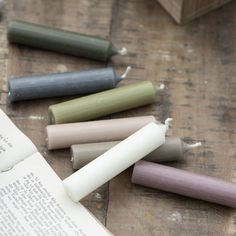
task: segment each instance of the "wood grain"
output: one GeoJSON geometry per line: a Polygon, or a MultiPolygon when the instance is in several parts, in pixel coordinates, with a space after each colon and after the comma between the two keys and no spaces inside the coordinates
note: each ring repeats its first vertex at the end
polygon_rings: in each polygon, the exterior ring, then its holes
{"type": "MultiPolygon", "coordinates": [[[[1,98],[2,104],[8,104],[4,108],[15,123],[25,134],[29,136],[52,167],[62,179],[68,176],[73,172],[70,160],[70,154],[68,150],[51,152],[47,150],[45,139],[45,128],[48,123],[48,115],[47,110],[49,105],[69,98],[47,99],[23,102],[12,104],[7,103],[7,79],[16,76],[30,75],[34,74],[72,71],[90,68],[97,68],[107,66],[105,64],[83,59],[30,48],[16,45],[10,45],[7,49],[9,52],[6,68],[7,72],[2,80],[4,93],[2,93],[1,98]]],[[[4,24],[3,30],[4,42],[6,45],[6,24],[12,19],[19,19],[35,23],[44,24],[68,30],[81,32],[86,34],[97,35],[104,37],[109,37],[109,28],[111,19],[112,7],[112,2],[108,1],[82,1],[72,0],[68,1],[58,0],[53,1],[39,0],[35,1],[27,0],[8,0],[6,3],[5,20],[1,23],[4,24]],[[100,17],[102,15],[107,17],[100,17]]],[[[99,219],[103,223],[105,223],[106,213],[108,201],[108,185],[104,185],[86,198],[83,202],[99,219]]]]}
{"type": "MultiPolygon", "coordinates": [[[[1,90],[0,105],[14,121],[18,127],[30,137],[49,163],[62,179],[72,173],[70,157],[68,150],[50,152],[45,147],[45,127],[48,123],[47,106],[66,99],[62,98],[40,100],[16,103],[11,105],[7,101],[7,80],[11,77],[15,76],[103,67],[105,65],[97,62],[48,52],[15,45],[8,45],[6,38],[6,25],[13,18],[54,26],[65,29],[111,38],[114,44],[118,46],[126,46],[129,51],[128,57],[114,57],[109,63],[121,73],[128,64],[134,68],[120,86],[147,79],[151,80],[157,85],[164,82],[167,88],[164,94],[152,105],[112,115],[111,118],[128,117],[142,115],[154,115],[162,121],[169,116],[174,118],[173,126],[168,135],[177,135],[182,137],[187,141],[203,141],[203,148],[189,153],[184,162],[171,164],[180,168],[236,182],[236,158],[235,151],[236,129],[236,97],[235,93],[236,55],[235,32],[236,18],[236,3],[233,2],[185,26],[177,26],[156,1],[134,0],[129,1],[119,0],[107,1],[87,0],[56,0],[52,1],[40,0],[7,0],[5,4],[4,16],[0,24],[0,60],[1,90]]],[[[235,220],[236,216],[236,210],[224,207],[130,184],[130,179],[132,167],[112,180],[109,185],[109,194],[107,184],[87,197],[83,202],[115,235],[156,236],[228,236],[236,234],[235,220]]]]}
{"type": "MultiPolygon", "coordinates": [[[[158,85],[161,81],[166,84],[167,89],[160,102],[144,108],[122,113],[122,116],[146,114],[155,114],[161,121],[170,116],[174,118],[173,125],[168,135],[179,135],[187,141],[203,141],[203,148],[189,153],[185,162],[173,164],[181,168],[203,174],[214,176],[231,181],[235,181],[235,137],[235,83],[234,79],[235,69],[235,46],[234,42],[235,34],[234,28],[236,21],[235,12],[236,4],[232,3],[193,22],[186,26],[177,26],[165,13],[163,9],[152,1],[135,1],[119,1],[112,34],[113,41],[129,43],[129,56],[124,59],[116,58],[116,64],[127,62],[132,64],[134,69],[126,83],[130,83],[138,80],[149,79],[158,85]]],[[[138,236],[149,235],[167,236],[186,235],[210,235],[219,236],[236,234],[234,221],[235,211],[231,209],[216,205],[130,184],[131,168],[110,182],[109,203],[107,221],[108,228],[116,235],[134,235],[138,236]]]]}

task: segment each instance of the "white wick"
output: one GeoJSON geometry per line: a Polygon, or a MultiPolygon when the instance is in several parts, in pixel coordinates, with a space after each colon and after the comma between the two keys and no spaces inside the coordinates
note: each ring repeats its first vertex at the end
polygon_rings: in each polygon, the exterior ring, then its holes
{"type": "Polygon", "coordinates": [[[131,66],[128,66],[126,69],[126,70],[121,76],[122,79],[126,78],[131,69],[131,66]]]}
{"type": "Polygon", "coordinates": [[[190,149],[192,149],[202,146],[202,143],[200,142],[198,142],[194,144],[187,144],[187,148],[190,149]]]}
{"type": "Polygon", "coordinates": [[[162,83],[158,88],[158,90],[164,90],[165,88],[165,84],[162,83]]]}
{"type": "Polygon", "coordinates": [[[119,54],[123,56],[123,55],[127,55],[127,53],[128,53],[126,48],[123,47],[123,48],[117,51],[118,53],[119,54]]]}
{"type": "Polygon", "coordinates": [[[172,122],[173,118],[167,118],[165,121],[166,130],[168,130],[171,122],[172,122]]]}

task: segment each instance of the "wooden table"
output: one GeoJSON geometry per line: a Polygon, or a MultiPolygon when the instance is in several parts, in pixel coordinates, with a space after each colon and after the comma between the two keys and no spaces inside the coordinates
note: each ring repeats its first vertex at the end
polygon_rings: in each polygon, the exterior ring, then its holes
{"type": "MultiPolygon", "coordinates": [[[[167,117],[174,117],[174,123],[168,135],[177,135],[182,137],[187,141],[203,141],[203,147],[188,154],[184,162],[171,164],[180,168],[236,182],[236,156],[235,151],[236,129],[236,29],[236,2],[232,2],[217,10],[184,26],[179,26],[172,20],[155,0],[112,0],[105,0],[101,1],[93,0],[6,0],[5,5],[4,17],[0,23],[0,42],[1,108],[6,111],[20,129],[26,133],[33,141],[52,167],[61,178],[65,178],[73,172],[70,161],[70,155],[68,150],[48,152],[45,143],[45,127],[48,123],[47,109],[49,105],[66,100],[66,98],[38,100],[11,104],[7,103],[7,81],[10,77],[42,73],[59,72],[101,67],[113,65],[121,74],[127,65],[131,65],[133,69],[125,81],[120,86],[147,79],[152,81],[157,85],[164,83],[167,88],[161,100],[152,105],[113,115],[107,118],[127,117],[152,114],[162,121],[167,117]],[[64,29],[110,38],[115,45],[128,47],[129,55],[125,57],[115,57],[107,64],[14,45],[8,45],[6,38],[6,25],[12,19],[20,19],[32,22],[53,26],[64,29]]],[[[233,209],[160,191],[132,185],[130,179],[132,169],[130,168],[96,191],[88,196],[83,202],[115,235],[128,236],[147,236],[151,235],[160,236],[219,236],[236,234],[236,213],[233,209]]]]}

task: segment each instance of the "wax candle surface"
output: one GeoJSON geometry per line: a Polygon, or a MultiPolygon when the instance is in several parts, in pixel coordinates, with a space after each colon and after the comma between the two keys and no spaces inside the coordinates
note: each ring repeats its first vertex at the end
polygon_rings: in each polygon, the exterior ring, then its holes
{"type": "Polygon", "coordinates": [[[2,17],[4,9],[4,0],[0,0],[0,17],[2,17]]]}
{"type": "Polygon", "coordinates": [[[165,142],[165,134],[167,129],[167,125],[158,124],[150,123],[130,136],[126,139],[115,146],[67,178],[62,182],[68,194],[73,201],[77,202],[100,186],[108,181],[133,164],[165,142]]]}
{"type": "Polygon", "coordinates": [[[75,99],[65,102],[49,106],[49,112],[51,123],[55,124],[75,122],[91,120],[108,115],[114,113],[145,105],[153,103],[155,101],[156,93],[163,90],[162,86],[158,91],[150,81],[145,81],[136,83],[126,86],[121,87],[87,96],[81,98],[75,99]]]}
{"type": "MultiPolygon", "coordinates": [[[[143,158],[148,161],[157,162],[164,162],[182,160],[184,159],[184,153],[188,150],[200,146],[200,142],[192,145],[185,143],[178,137],[171,137],[166,139],[165,143],[152,152],[143,158]]],[[[115,141],[111,142],[107,142],[93,143],[81,144],[71,145],[71,157],[72,165],[74,169],[79,169],[105,152],[111,148],[119,143],[121,141],[115,141]]]]}
{"type": "Polygon", "coordinates": [[[121,140],[126,138],[147,124],[151,122],[156,122],[155,116],[139,116],[141,117],[136,117],[115,119],[84,122],[66,124],[54,125],[49,125],[46,127],[47,139],[47,146],[49,150],[56,149],[68,148],[72,145],[81,143],[102,142],[113,140],[121,140]]]}
{"type": "Polygon", "coordinates": [[[175,168],[162,165],[150,162],[145,161],[141,161],[136,163],[133,171],[132,178],[133,183],[170,192],[194,198],[211,202],[231,207],[236,207],[236,184],[234,183],[207,176],[197,174],[175,168]]]}
{"type": "Polygon", "coordinates": [[[15,78],[8,81],[9,94],[9,98],[11,102],[17,101],[34,99],[41,98],[58,97],[70,95],[88,94],[114,88],[127,74],[130,67],[128,67],[126,72],[120,76],[117,75],[113,68],[106,68],[100,69],[88,70],[77,72],[71,72],[51,74],[38,75],[15,78]]]}
{"type": "Polygon", "coordinates": [[[12,43],[16,43],[38,48],[76,56],[79,56],[102,61],[106,61],[112,56],[116,54],[125,55],[127,52],[125,48],[118,50],[114,47],[110,41],[102,38],[86,35],[54,28],[21,21],[11,21],[8,27],[8,33],[7,31],[8,40],[12,43]]]}

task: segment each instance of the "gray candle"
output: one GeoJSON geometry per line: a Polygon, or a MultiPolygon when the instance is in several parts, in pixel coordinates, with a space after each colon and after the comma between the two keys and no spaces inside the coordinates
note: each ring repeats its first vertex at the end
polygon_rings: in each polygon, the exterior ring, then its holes
{"type": "MultiPolygon", "coordinates": [[[[152,152],[147,155],[144,159],[149,161],[156,162],[163,162],[183,160],[184,158],[184,153],[191,149],[196,147],[201,146],[201,143],[189,144],[183,142],[181,138],[177,137],[171,137],[166,139],[165,143],[152,152]]],[[[114,141],[112,142],[108,142],[92,143],[72,145],[71,148],[71,157],[72,165],[74,169],[79,169],[107,151],[111,148],[119,143],[121,141],[114,141]]]]}
{"type": "Polygon", "coordinates": [[[100,69],[88,70],[77,72],[71,72],[50,74],[38,75],[22,77],[14,78],[9,80],[9,98],[11,102],[19,101],[24,100],[28,100],[41,98],[58,97],[72,95],[78,95],[89,94],[106,90],[114,88],[120,81],[126,77],[128,73],[131,68],[127,67],[126,71],[122,76],[117,75],[113,68],[104,68],[100,69]]]}
{"type": "Polygon", "coordinates": [[[234,183],[211,177],[193,173],[183,170],[142,160],[135,164],[132,176],[132,183],[141,185],[174,193],[179,194],[190,197],[215,203],[227,206],[236,208],[236,184],[234,183]]]}

